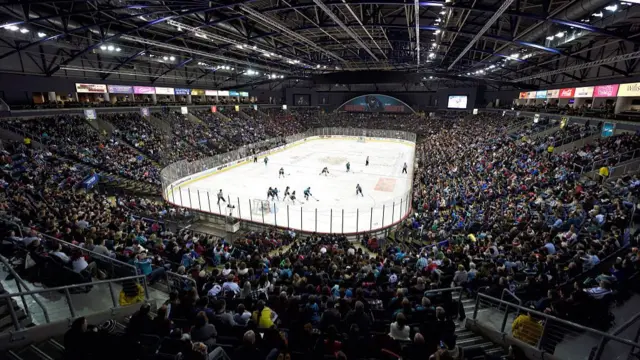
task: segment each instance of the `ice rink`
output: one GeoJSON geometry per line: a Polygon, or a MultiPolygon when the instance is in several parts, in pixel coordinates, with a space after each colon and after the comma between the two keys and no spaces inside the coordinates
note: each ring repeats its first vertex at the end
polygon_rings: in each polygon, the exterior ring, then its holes
{"type": "Polygon", "coordinates": [[[256,163],[250,162],[234,166],[182,185],[170,195],[174,204],[218,214],[222,213],[247,220],[307,231],[342,233],[351,233],[373,230],[388,226],[400,220],[409,210],[411,179],[415,148],[413,143],[367,138],[364,142],[353,139],[315,139],[297,144],[269,156],[269,161],[266,167],[261,156],[256,163]],[[268,187],[277,187],[280,192],[280,200],[271,201],[266,205],[268,187]],[[296,194],[296,203],[283,199],[283,194],[288,185],[296,194]],[[314,197],[304,200],[303,191],[309,186],[314,197]],[[217,192],[222,189],[227,203],[217,201],[217,192]],[[356,183],[362,187],[364,196],[356,195],[356,183]],[[329,176],[320,175],[321,170],[326,166],[330,172],[329,176]],[[402,174],[404,162],[408,164],[408,174],[402,174]],[[279,177],[279,168],[284,168],[285,178],[279,177]],[[351,162],[351,172],[346,172],[346,162],[351,162]],[[364,165],[369,155],[369,166],[364,165]],[[230,203],[234,208],[227,207],[230,203]]]}

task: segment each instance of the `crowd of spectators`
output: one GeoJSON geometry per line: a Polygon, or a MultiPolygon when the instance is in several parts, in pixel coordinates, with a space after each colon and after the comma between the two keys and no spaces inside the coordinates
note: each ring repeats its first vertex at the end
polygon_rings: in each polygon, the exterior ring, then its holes
{"type": "MultiPolygon", "coordinates": [[[[628,231],[640,182],[636,177],[623,177],[612,184],[586,179],[574,167],[603,159],[609,166],[628,159],[620,156],[640,147],[639,137],[631,134],[602,139],[569,152],[555,152],[556,139],[590,134],[591,129],[571,126],[536,139],[533,132],[514,137],[506,131],[514,118],[488,115],[427,118],[417,115],[359,114],[338,113],[326,117],[311,110],[280,113],[194,113],[204,122],[200,124],[171,114],[172,131],[197,152],[200,137],[208,137],[211,153],[223,152],[276,135],[288,135],[312,126],[345,127],[414,131],[421,136],[417,146],[412,215],[395,232],[393,241],[364,238],[358,246],[339,236],[301,236],[292,231],[273,230],[246,234],[231,244],[219,238],[182,229],[170,231],[162,222],[140,219],[140,214],[156,219],[176,214],[177,209],[140,198],[110,198],[91,192],[74,192],[74,188],[92,169],[74,165],[73,160],[132,177],[130,166],[150,161],[113,137],[94,131],[79,117],[16,121],[9,123],[50,147],[45,151],[18,144],[3,154],[3,211],[31,231],[24,235],[10,234],[2,250],[29,252],[31,258],[54,257],[87,278],[112,276],[97,264],[95,253],[134,265],[154,283],[170,270],[194,280],[172,285],[172,297],[153,320],[146,307],[130,320],[127,337],[144,343],[152,336],[160,353],[214,358],[259,359],[291,353],[331,355],[351,359],[383,356],[381,349],[415,360],[433,354],[438,358],[463,358],[456,342],[454,321],[465,317],[449,292],[427,291],[462,285],[468,297],[480,291],[499,297],[504,290],[511,291],[537,310],[591,326],[607,328],[605,313],[615,291],[625,285],[638,266],[637,250],[620,252],[636,239],[628,231]],[[611,267],[592,279],[578,279],[583,272],[594,270],[610,255],[617,254],[611,267]],[[274,134],[270,127],[286,123],[287,127],[274,134]]],[[[117,135],[144,149],[160,134],[147,123],[125,115],[108,119],[119,129],[117,135]]],[[[521,318],[514,326],[514,336],[523,323],[539,320],[521,318]]],[[[523,341],[532,343],[536,338],[523,334],[523,341]]],[[[150,144],[151,155],[163,150],[150,144]]],[[[84,324],[74,331],[84,333],[84,324]]]]}

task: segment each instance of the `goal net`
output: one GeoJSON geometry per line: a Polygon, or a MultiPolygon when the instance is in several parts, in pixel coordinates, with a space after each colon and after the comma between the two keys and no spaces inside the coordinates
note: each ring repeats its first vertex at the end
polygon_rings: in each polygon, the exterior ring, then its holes
{"type": "Polygon", "coordinates": [[[271,204],[269,201],[263,200],[254,199],[252,202],[252,213],[255,215],[261,215],[262,213],[267,214],[272,212],[271,208],[271,204]]]}

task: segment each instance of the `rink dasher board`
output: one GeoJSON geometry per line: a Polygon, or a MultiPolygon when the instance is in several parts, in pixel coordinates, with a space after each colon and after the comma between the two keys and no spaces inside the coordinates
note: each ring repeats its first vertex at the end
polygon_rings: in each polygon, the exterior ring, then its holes
{"type": "Polygon", "coordinates": [[[168,200],[175,188],[179,189],[183,186],[199,181],[213,175],[236,168],[247,163],[253,163],[253,159],[256,157],[259,159],[287,150],[307,142],[317,140],[343,140],[356,141],[361,138],[365,138],[370,142],[391,142],[400,143],[415,148],[415,143],[407,140],[399,139],[374,137],[358,136],[328,135],[322,135],[318,136],[313,136],[306,138],[265,151],[209,169],[200,172],[181,179],[171,184],[162,192],[167,194],[165,200],[168,200]]]}

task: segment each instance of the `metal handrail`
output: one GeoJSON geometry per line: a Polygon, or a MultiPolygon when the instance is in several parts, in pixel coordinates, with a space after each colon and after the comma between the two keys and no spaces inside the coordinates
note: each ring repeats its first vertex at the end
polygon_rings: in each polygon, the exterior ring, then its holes
{"type": "MultiPolygon", "coordinates": [[[[3,264],[8,270],[14,278],[19,292],[23,289],[29,289],[29,288],[22,278],[18,275],[9,262],[4,256],[0,255],[0,260],[3,264]]],[[[32,298],[38,306],[42,309],[46,322],[50,322],[50,318],[48,312],[45,307],[39,299],[33,295],[31,295],[32,298]]],[[[25,295],[21,295],[21,300],[26,314],[30,316],[30,312],[25,299],[25,295]]],[[[12,306],[9,303],[8,306],[12,306]]]]}
{"type": "MultiPolygon", "coordinates": [[[[611,340],[622,343],[629,346],[640,348],[640,344],[627,339],[621,338],[617,336],[591,328],[566,320],[553,316],[528,308],[495,298],[485,294],[479,293],[477,295],[473,318],[474,320],[477,319],[477,314],[479,309],[480,299],[486,299],[489,301],[507,305],[507,307],[513,307],[525,313],[529,313],[545,320],[545,324],[551,321],[589,333],[602,337],[603,341],[607,340],[611,340]]],[[[500,331],[504,336],[504,327],[507,321],[503,321],[503,326],[500,331]]],[[[592,359],[598,360],[600,356],[596,356],[592,359]]],[[[505,318],[508,313],[505,309],[505,318]]]]}
{"type": "MultiPolygon", "coordinates": [[[[522,306],[522,300],[512,292],[505,288],[506,289],[503,289],[500,300],[502,301],[506,301],[504,299],[505,294],[507,294],[509,295],[518,302],[518,305],[522,306]]],[[[500,310],[500,307],[499,308],[500,310]]]]}
{"type": "MultiPolygon", "coordinates": [[[[23,297],[23,296],[54,292],[64,292],[64,293],[71,317],[72,318],[76,318],[76,311],[73,305],[70,289],[104,284],[108,284],[113,306],[113,308],[119,307],[118,301],[113,293],[113,283],[129,280],[142,281],[146,300],[149,300],[149,293],[145,275],[137,275],[122,278],[98,281],[80,284],[76,284],[58,287],[47,288],[25,291],[17,293],[12,293],[0,294],[0,300],[7,299],[18,296],[23,297]]],[[[15,330],[19,330],[23,327],[19,322],[14,308],[12,306],[8,306],[15,330]]],[[[45,322],[50,323],[50,319],[47,317],[45,322]]]]}
{"type": "Polygon", "coordinates": [[[459,305],[461,304],[461,301],[464,288],[462,287],[450,287],[452,288],[448,288],[438,289],[428,290],[424,292],[424,295],[431,294],[435,294],[445,292],[450,292],[459,291],[458,298],[457,300],[459,305]]]}

